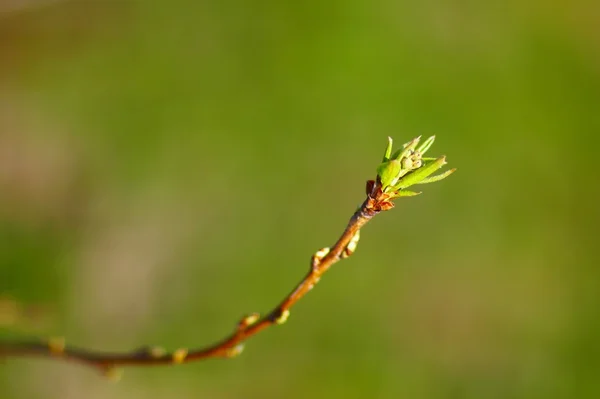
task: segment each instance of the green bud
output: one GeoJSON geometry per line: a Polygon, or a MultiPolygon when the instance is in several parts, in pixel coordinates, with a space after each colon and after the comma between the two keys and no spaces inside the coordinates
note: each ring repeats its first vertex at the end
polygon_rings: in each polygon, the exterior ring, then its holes
{"type": "MultiPolygon", "coordinates": [[[[384,154],[383,161],[377,169],[377,173],[378,181],[384,193],[391,194],[389,198],[418,195],[419,193],[403,190],[406,188],[415,184],[422,184],[434,182],[441,180],[453,173],[455,168],[435,176],[431,176],[434,172],[446,164],[445,156],[437,158],[423,157],[423,154],[429,150],[435,141],[435,136],[428,137],[424,142],[420,143],[421,135],[404,144],[403,147],[392,154],[392,139],[388,136],[388,143],[384,154]]],[[[373,187],[366,192],[370,193],[373,187]]]]}

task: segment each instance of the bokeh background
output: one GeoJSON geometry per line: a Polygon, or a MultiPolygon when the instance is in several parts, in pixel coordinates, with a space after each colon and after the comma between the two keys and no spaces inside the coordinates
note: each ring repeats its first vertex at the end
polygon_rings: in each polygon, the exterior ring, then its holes
{"type": "Polygon", "coordinates": [[[599,179],[596,170],[600,128],[600,3],[589,1],[448,1],[160,2],[5,0],[0,3],[0,332],[2,339],[62,335],[71,343],[106,350],[128,350],[146,343],[170,348],[203,346],[229,334],[242,314],[271,309],[305,273],[311,253],[334,242],[363,196],[364,181],[373,177],[389,134],[401,143],[417,135],[437,134],[433,154],[446,154],[458,172],[447,180],[424,188],[422,197],[398,200],[397,208],[378,217],[365,228],[356,255],[336,265],[316,288],[294,308],[287,325],[265,331],[247,343],[244,355],[232,360],[211,360],[178,367],[126,369],[122,382],[111,384],[84,366],[37,359],[10,359],[0,366],[0,395],[3,399],[70,398],[600,398],[599,179]]]}

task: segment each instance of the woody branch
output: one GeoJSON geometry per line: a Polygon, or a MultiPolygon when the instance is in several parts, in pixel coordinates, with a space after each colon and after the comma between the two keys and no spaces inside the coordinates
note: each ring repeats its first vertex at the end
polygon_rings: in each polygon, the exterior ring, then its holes
{"type": "Polygon", "coordinates": [[[378,168],[376,179],[367,181],[366,198],[350,219],[347,226],[335,244],[330,248],[323,248],[312,255],[309,271],[293,290],[272,310],[263,316],[257,313],[253,313],[242,318],[232,333],[221,341],[202,348],[190,350],[183,348],[168,352],[159,347],[147,346],[127,352],[119,353],[104,352],[66,345],[63,338],[52,338],[45,340],[10,342],[0,342],[0,357],[46,357],[76,362],[93,367],[110,377],[114,378],[120,376],[119,367],[128,366],[147,366],[179,364],[211,358],[223,357],[228,358],[234,357],[242,353],[244,341],[270,326],[283,324],[287,319],[294,304],[310,291],[319,281],[321,277],[332,265],[354,253],[360,236],[360,229],[374,216],[383,211],[391,209],[394,205],[391,201],[399,197],[413,196],[421,193],[405,190],[410,186],[438,181],[453,173],[455,168],[435,176],[430,176],[445,164],[445,157],[433,158],[426,158],[422,156],[432,145],[435,137],[430,137],[419,146],[421,137],[417,137],[392,154],[392,141],[390,137],[382,162],[378,168]]]}

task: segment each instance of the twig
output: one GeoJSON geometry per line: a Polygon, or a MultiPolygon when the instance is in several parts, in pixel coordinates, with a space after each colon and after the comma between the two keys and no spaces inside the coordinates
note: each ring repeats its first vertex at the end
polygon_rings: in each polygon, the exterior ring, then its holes
{"type": "MultiPolygon", "coordinates": [[[[243,349],[243,342],[271,325],[284,323],[289,316],[291,307],[316,285],[324,273],[340,260],[352,255],[356,248],[359,238],[360,230],[375,214],[393,208],[392,198],[414,194],[397,185],[410,178],[412,184],[420,170],[427,168],[427,164],[421,164],[421,156],[431,145],[433,139],[427,140],[421,147],[426,149],[419,151],[415,148],[419,138],[404,145],[403,151],[390,158],[391,146],[391,138],[383,163],[378,170],[377,181],[367,181],[367,197],[351,218],[346,228],[334,245],[316,252],[312,257],[309,271],[292,292],[288,295],[271,311],[263,317],[255,313],[242,318],[234,332],[224,339],[212,345],[195,350],[178,349],[170,353],[158,347],[144,347],[130,352],[120,353],[101,352],[72,346],[66,346],[63,339],[56,338],[45,341],[0,342],[0,357],[33,356],[48,357],[81,363],[98,369],[108,376],[116,377],[119,366],[148,366],[186,363],[211,358],[221,357],[230,358],[239,355],[243,349]],[[390,181],[390,168],[397,168],[394,162],[414,158],[417,153],[419,160],[418,165],[407,168],[403,167],[395,171],[398,176],[394,181],[390,181]]],[[[445,158],[441,157],[429,164],[440,163],[432,171],[421,176],[422,182],[436,177],[426,177],[445,163],[445,158]]]]}

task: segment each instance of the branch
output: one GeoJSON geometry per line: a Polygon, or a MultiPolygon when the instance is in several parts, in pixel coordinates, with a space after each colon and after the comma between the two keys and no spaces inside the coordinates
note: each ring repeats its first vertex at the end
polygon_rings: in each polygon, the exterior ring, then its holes
{"type": "Polygon", "coordinates": [[[270,326],[283,324],[287,319],[294,304],[299,300],[318,283],[322,275],[336,263],[354,253],[360,236],[360,229],[376,214],[393,208],[392,200],[399,197],[420,194],[404,190],[409,186],[441,180],[453,172],[454,168],[441,175],[428,177],[445,164],[445,156],[435,159],[422,157],[432,144],[435,137],[430,138],[417,148],[420,137],[404,145],[402,149],[391,155],[392,142],[391,137],[382,162],[378,169],[377,179],[367,181],[367,197],[351,218],[347,226],[333,247],[319,250],[312,256],[309,271],[293,290],[272,310],[262,317],[256,312],[241,319],[233,333],[224,339],[207,347],[191,350],[181,348],[169,353],[158,347],[144,347],[130,352],[120,353],[101,352],[72,346],[66,346],[63,338],[54,338],[44,341],[0,342],[0,357],[23,357],[28,356],[47,357],[82,363],[97,369],[109,377],[118,377],[120,366],[147,366],[179,364],[211,358],[223,357],[228,358],[234,357],[242,353],[244,341],[270,326]]]}

